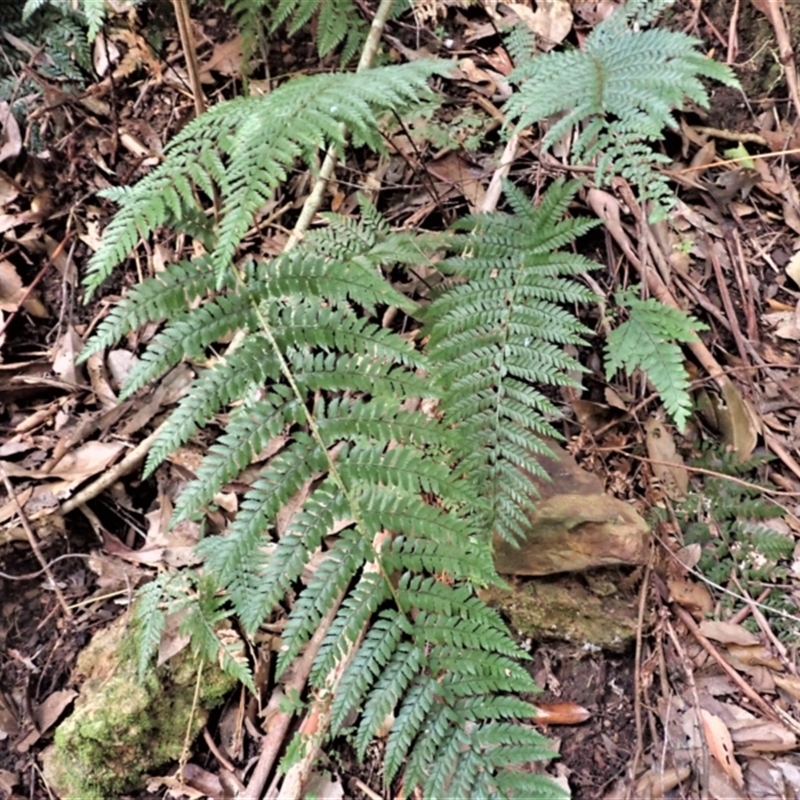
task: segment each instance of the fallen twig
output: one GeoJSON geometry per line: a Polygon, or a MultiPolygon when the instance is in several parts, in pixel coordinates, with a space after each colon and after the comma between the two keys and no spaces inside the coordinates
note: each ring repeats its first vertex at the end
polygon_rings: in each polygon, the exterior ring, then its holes
{"type": "Polygon", "coordinates": [[[32,528],[22,507],[11,483],[4,469],[0,465],[0,477],[8,495],[15,503],[20,520],[32,550],[46,575],[67,618],[71,619],[73,615],[65,598],[51,570],[50,565],[44,557],[32,528]]]}

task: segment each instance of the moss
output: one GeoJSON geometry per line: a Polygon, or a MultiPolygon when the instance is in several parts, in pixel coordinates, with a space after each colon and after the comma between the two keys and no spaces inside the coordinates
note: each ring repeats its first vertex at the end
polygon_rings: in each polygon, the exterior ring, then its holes
{"type": "MultiPolygon", "coordinates": [[[[46,777],[63,799],[92,800],[111,797],[141,787],[143,775],[180,757],[193,706],[198,665],[186,650],[139,682],[133,662],[120,654],[123,625],[117,624],[95,636],[78,661],[76,676],[83,684],[72,715],[58,727],[53,747],[43,757],[46,777]]],[[[206,664],[203,669],[200,701],[192,719],[191,738],[195,738],[207,720],[209,711],[234,687],[235,681],[222,673],[215,665],[206,664]]]]}
{"type": "Polygon", "coordinates": [[[597,591],[588,588],[578,579],[564,576],[553,579],[539,579],[509,590],[493,587],[482,592],[484,599],[503,613],[509,620],[512,628],[520,634],[538,641],[545,639],[559,639],[589,648],[597,647],[613,652],[623,652],[635,638],[638,622],[638,600],[636,596],[619,592],[597,591]]]}

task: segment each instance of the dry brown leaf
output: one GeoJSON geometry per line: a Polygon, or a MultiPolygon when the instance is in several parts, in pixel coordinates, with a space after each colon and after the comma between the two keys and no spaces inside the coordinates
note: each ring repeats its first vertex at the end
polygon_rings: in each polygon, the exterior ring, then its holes
{"type": "Polygon", "coordinates": [[[106,36],[104,31],[100,30],[96,36],[93,45],[92,61],[96,74],[101,78],[105,76],[111,65],[119,63],[122,54],[118,46],[106,36]]]}
{"type": "Polygon", "coordinates": [[[535,12],[530,6],[519,3],[503,3],[504,7],[510,8],[519,18],[536,36],[541,38],[544,49],[550,49],[564,40],[571,31],[573,23],[572,8],[568,0],[538,0],[535,12]]]}
{"type": "Polygon", "coordinates": [[[726,773],[740,788],[744,785],[741,768],[734,756],[734,750],[730,732],[724,722],[717,716],[701,708],[699,712],[710,753],[715,758],[726,773]]]}
{"type": "Polygon", "coordinates": [[[167,616],[164,630],[161,636],[158,647],[157,665],[161,666],[186,648],[190,641],[190,636],[180,632],[180,628],[187,615],[187,611],[185,609],[167,616]]]}
{"type": "MultiPolygon", "coordinates": [[[[652,769],[643,775],[635,782],[633,795],[623,795],[623,797],[648,798],[655,798],[665,796],[691,775],[691,767],[687,766],[668,768],[662,770],[652,769]]],[[[607,796],[604,800],[612,800],[607,796]]]]}
{"type": "Polygon", "coordinates": [[[17,157],[20,153],[22,149],[22,138],[20,129],[7,101],[2,101],[0,104],[0,162],[17,157]]]}
{"type": "Polygon", "coordinates": [[[241,75],[241,69],[243,58],[243,42],[241,34],[234,38],[216,45],[207,61],[200,65],[200,78],[202,83],[210,83],[214,81],[211,75],[212,71],[227,77],[237,77],[241,75]]]}
{"type": "Polygon", "coordinates": [[[786,675],[776,674],[772,676],[775,684],[792,696],[795,700],[800,700],[800,677],[792,675],[786,675]]]}
{"type": "Polygon", "coordinates": [[[85,443],[71,452],[66,454],[50,473],[51,476],[65,478],[71,486],[76,486],[88,478],[101,472],[125,449],[125,444],[121,442],[107,442],[91,441],[85,443]]]}
{"type": "Polygon", "coordinates": [[[61,690],[53,693],[34,709],[34,714],[36,725],[15,747],[18,752],[25,753],[58,721],[66,708],[78,694],[75,690],[61,690]]]}
{"type": "Polygon", "coordinates": [[[83,342],[80,336],[70,324],[56,346],[53,361],[53,372],[64,381],[78,386],[86,384],[82,371],[76,364],[78,354],[83,348],[83,342]]]}
{"type": "Polygon", "coordinates": [[[89,356],[86,362],[86,368],[92,388],[97,398],[105,408],[114,408],[117,404],[117,399],[112,389],[106,374],[105,366],[102,353],[96,352],[89,356]]]}
{"type": "Polygon", "coordinates": [[[653,473],[661,483],[669,499],[678,500],[682,499],[687,495],[689,475],[687,470],[680,465],[684,464],[682,457],[678,454],[673,437],[665,424],[655,418],[650,418],[645,425],[646,436],[645,441],[649,457],[652,461],[653,473]]]}
{"type": "MultiPolygon", "coordinates": [[[[314,769],[309,776],[307,783],[304,786],[304,797],[309,798],[315,797],[322,798],[326,800],[342,800],[345,796],[345,791],[342,782],[338,780],[327,771],[314,769]]],[[[375,735],[380,737],[379,732],[375,735]]]]}
{"type": "Polygon", "coordinates": [[[681,567],[688,571],[694,569],[699,562],[702,555],[702,547],[698,542],[681,548],[675,553],[675,557],[679,562],[681,567]]]}
{"type": "Polygon", "coordinates": [[[722,391],[723,404],[716,409],[716,417],[719,423],[724,443],[728,447],[736,451],[740,461],[745,461],[750,458],[757,443],[758,433],[755,422],[755,413],[750,410],[748,404],[734,384],[729,380],[718,382],[722,391]]]}
{"type": "Polygon", "coordinates": [[[21,302],[23,307],[26,312],[38,318],[47,318],[48,314],[46,309],[34,291],[25,297],[26,290],[14,266],[9,261],[3,260],[0,263],[0,310],[10,312],[17,311],[21,302]]]}
{"type": "Polygon", "coordinates": [[[713,599],[704,585],[685,578],[676,576],[667,578],[667,584],[671,600],[689,611],[694,617],[701,618],[712,611],[714,606],[713,599]]]}
{"type": "Polygon", "coordinates": [[[730,622],[711,620],[703,620],[699,626],[700,631],[708,638],[721,643],[738,645],[747,647],[760,645],[760,641],[756,635],[741,626],[730,622]]]}
{"type": "Polygon", "coordinates": [[[425,168],[433,176],[448,186],[456,189],[467,201],[473,214],[482,207],[486,192],[483,185],[484,171],[472,165],[456,152],[451,152],[443,157],[427,163],[425,168]]]}
{"type": "Polygon", "coordinates": [[[0,793],[10,798],[13,794],[13,788],[19,784],[19,778],[17,774],[4,769],[0,769],[0,793]]]}
{"type": "MultiPolygon", "coordinates": [[[[779,672],[783,667],[781,661],[771,653],[769,649],[760,644],[747,646],[738,644],[729,644],[726,648],[727,654],[739,664],[738,667],[746,667],[763,666],[779,672]]],[[[737,666],[734,662],[732,666],[737,666]]]]}
{"type": "MultiPolygon", "coordinates": [[[[202,793],[202,796],[212,798],[220,798],[233,796],[226,793],[220,777],[193,763],[190,762],[184,765],[182,772],[183,779],[185,784],[193,789],[202,793]]],[[[175,797],[181,797],[185,795],[178,793],[179,787],[174,785],[170,793],[175,797]]]]}

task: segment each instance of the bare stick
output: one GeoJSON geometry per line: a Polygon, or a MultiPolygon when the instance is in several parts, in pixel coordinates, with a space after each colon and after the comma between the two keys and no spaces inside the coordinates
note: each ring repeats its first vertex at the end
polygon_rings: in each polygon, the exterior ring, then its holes
{"type": "MultiPolygon", "coordinates": [[[[259,759],[245,790],[240,796],[241,800],[258,800],[271,773],[294,715],[290,712],[279,711],[270,721],[268,732],[262,741],[259,759]]],[[[337,612],[344,595],[342,594],[325,617],[309,642],[301,658],[293,664],[291,677],[285,686],[285,691],[301,693],[303,691],[315,659],[329,627],[337,612]]]]}
{"type": "Polygon", "coordinates": [[[0,465],[0,477],[10,498],[12,498],[17,508],[21,523],[28,539],[30,546],[48,579],[67,618],[72,619],[72,613],[64,596],[59,587],[47,561],[42,553],[37,540],[11,483],[4,469],[0,465]]]}
{"type": "Polygon", "coordinates": [[[63,516],[96,497],[120,478],[136,469],[146,457],[152,444],[160,434],[164,427],[165,423],[163,423],[117,464],[61,505],[60,512],[63,516]]]}

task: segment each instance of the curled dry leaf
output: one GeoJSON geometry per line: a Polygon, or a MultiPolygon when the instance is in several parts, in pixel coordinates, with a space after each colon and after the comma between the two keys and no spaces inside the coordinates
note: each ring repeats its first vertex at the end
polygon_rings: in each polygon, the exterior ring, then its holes
{"type": "Polygon", "coordinates": [[[551,703],[536,703],[537,713],[533,720],[536,725],[577,725],[586,721],[592,716],[590,711],[584,707],[571,702],[555,702],[551,703]]]}
{"type": "Polygon", "coordinates": [[[800,677],[792,675],[787,675],[775,674],[773,677],[776,685],[797,700],[800,700],[800,677]]]}
{"type": "Polygon", "coordinates": [[[712,597],[704,585],[679,576],[667,578],[667,584],[670,596],[670,600],[685,608],[696,618],[701,618],[712,611],[714,605],[712,597]]]}
{"type": "Polygon", "coordinates": [[[777,671],[782,670],[782,664],[780,660],[771,653],[769,649],[758,643],[754,645],[743,645],[734,643],[730,643],[726,648],[727,653],[735,661],[732,665],[738,668],[747,667],[764,666],[777,671]]]}

